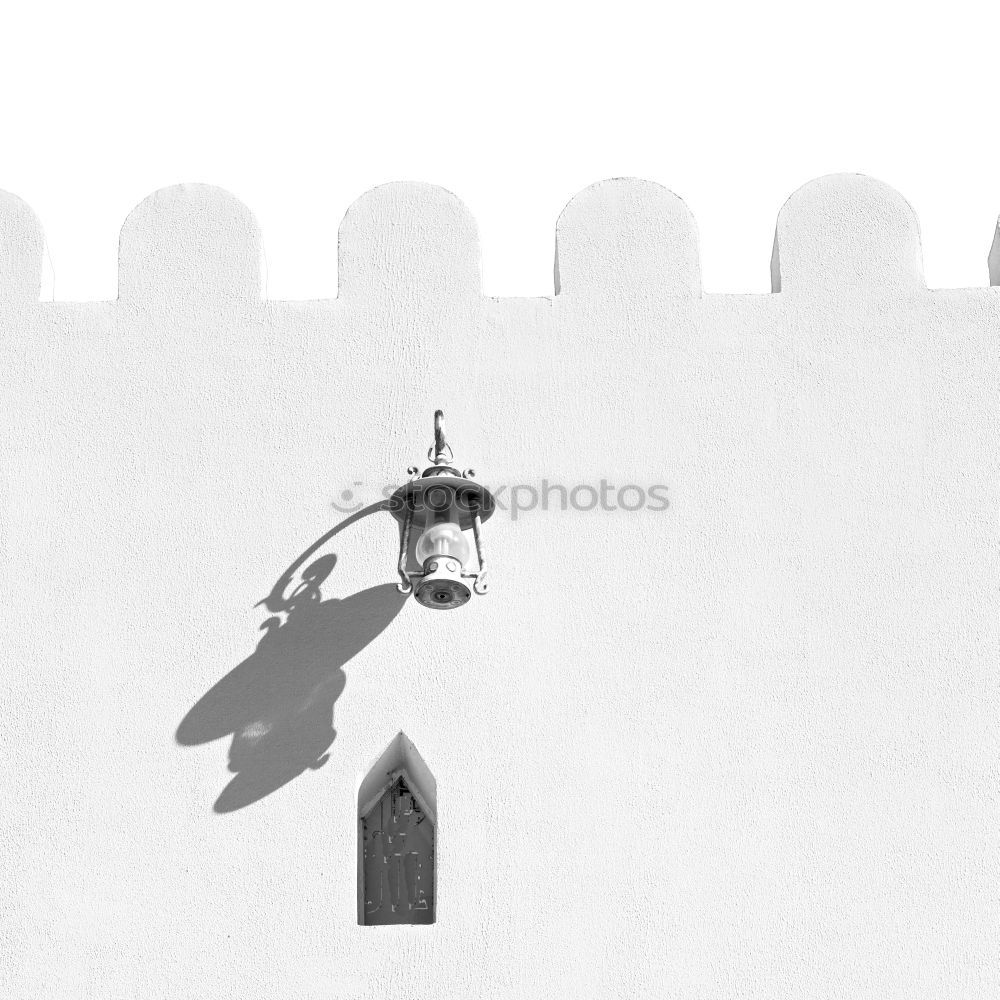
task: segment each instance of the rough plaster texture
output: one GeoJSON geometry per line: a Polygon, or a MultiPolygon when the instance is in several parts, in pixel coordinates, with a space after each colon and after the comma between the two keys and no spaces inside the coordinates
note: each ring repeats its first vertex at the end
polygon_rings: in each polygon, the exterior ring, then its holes
{"type": "Polygon", "coordinates": [[[9,609],[3,631],[0,993],[13,998],[213,997],[380,998],[967,998],[1000,996],[998,431],[1000,288],[929,291],[922,282],[917,220],[898,193],[868,178],[835,175],[805,185],[780,212],[773,261],[776,295],[701,295],[695,225],[681,200],[648,181],[603,181],[574,198],[559,220],[555,297],[492,300],[481,295],[476,225],[457,198],[431,185],[377,187],[353,204],[341,226],[339,299],[281,303],[261,298],[258,230],[249,211],[222,190],[185,185],[156,193],[130,214],[122,233],[118,302],[38,304],[42,230],[30,210],[11,195],[0,201],[0,344],[4,370],[2,567],[9,609]],[[491,484],[668,483],[668,511],[533,511],[487,524],[493,591],[457,612],[437,614],[391,597],[398,530],[387,512],[357,518],[299,562],[297,557],[342,521],[343,489],[370,503],[426,451],[433,409],[443,407],[458,458],[491,484]],[[366,772],[402,728],[437,781],[438,919],[433,927],[364,928],[356,924],[357,795],[366,772]],[[311,573],[323,599],[309,629],[275,628],[309,561],[336,554],[311,573]]]}

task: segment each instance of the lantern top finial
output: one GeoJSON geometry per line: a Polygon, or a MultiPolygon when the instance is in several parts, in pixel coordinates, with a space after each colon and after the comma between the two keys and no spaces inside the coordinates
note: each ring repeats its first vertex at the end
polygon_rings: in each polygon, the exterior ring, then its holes
{"type": "Polygon", "coordinates": [[[447,443],[445,436],[443,410],[437,409],[434,415],[434,444],[428,452],[428,458],[437,466],[446,466],[451,464],[454,459],[453,451],[447,443]]]}

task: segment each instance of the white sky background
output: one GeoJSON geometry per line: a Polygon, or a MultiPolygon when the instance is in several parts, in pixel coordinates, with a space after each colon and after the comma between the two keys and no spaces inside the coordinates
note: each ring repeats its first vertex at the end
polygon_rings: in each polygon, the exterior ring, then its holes
{"type": "Polygon", "coordinates": [[[270,298],[321,298],[336,294],[336,227],[353,198],[387,180],[425,180],[450,188],[467,203],[480,224],[487,295],[551,295],[555,219],[568,198],[591,182],[609,176],[636,175],[661,182],[687,200],[699,223],[705,289],[710,292],[767,292],[774,221],[783,200],[805,180],[842,169],[869,173],[893,185],[914,205],[922,224],[926,278],[933,288],[987,285],[986,259],[1000,207],[1000,5],[980,3],[696,3],[424,3],[370,2],[199,3],[48,2],[4,4],[0,36],[0,186],[28,200],[45,225],[58,300],[115,298],[118,230],[130,208],[156,188],[186,180],[225,186],[251,207],[263,228],[270,298]]]}

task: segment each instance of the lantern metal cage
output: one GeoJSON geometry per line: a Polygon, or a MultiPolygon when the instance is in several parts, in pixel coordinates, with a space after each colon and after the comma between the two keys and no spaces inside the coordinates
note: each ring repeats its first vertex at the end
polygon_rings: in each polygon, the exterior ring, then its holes
{"type": "Polygon", "coordinates": [[[443,411],[436,410],[434,420],[434,445],[428,450],[428,458],[433,464],[421,472],[417,466],[409,467],[410,480],[390,497],[390,511],[401,524],[398,570],[401,581],[397,588],[404,594],[414,593],[417,601],[426,607],[448,611],[470,601],[472,591],[481,596],[489,590],[482,537],[482,524],[495,512],[495,500],[487,488],[474,480],[474,469],[459,470],[454,465],[453,453],[445,438],[443,411]],[[414,527],[422,531],[415,548],[415,556],[421,567],[418,571],[408,570],[410,541],[414,527]],[[468,569],[471,553],[464,533],[472,530],[476,554],[476,568],[468,569]]]}

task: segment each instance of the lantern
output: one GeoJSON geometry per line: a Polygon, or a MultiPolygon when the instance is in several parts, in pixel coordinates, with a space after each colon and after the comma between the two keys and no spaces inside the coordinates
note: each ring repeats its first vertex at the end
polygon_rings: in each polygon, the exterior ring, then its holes
{"type": "Polygon", "coordinates": [[[488,589],[481,531],[481,524],[491,516],[495,508],[494,498],[486,488],[473,480],[474,472],[470,469],[461,472],[453,466],[453,452],[445,440],[443,411],[437,410],[434,419],[434,444],[427,454],[433,464],[418,475],[419,467],[410,467],[411,480],[396,491],[390,499],[390,510],[401,523],[398,571],[402,580],[398,587],[403,594],[414,593],[417,601],[426,607],[447,610],[462,606],[469,601],[472,591],[482,596],[488,589]],[[408,570],[410,540],[414,531],[420,532],[413,552],[422,569],[414,573],[408,570]],[[476,552],[475,563],[470,565],[471,549],[467,532],[471,530],[476,552]],[[468,587],[467,580],[472,581],[472,590],[468,587]]]}

